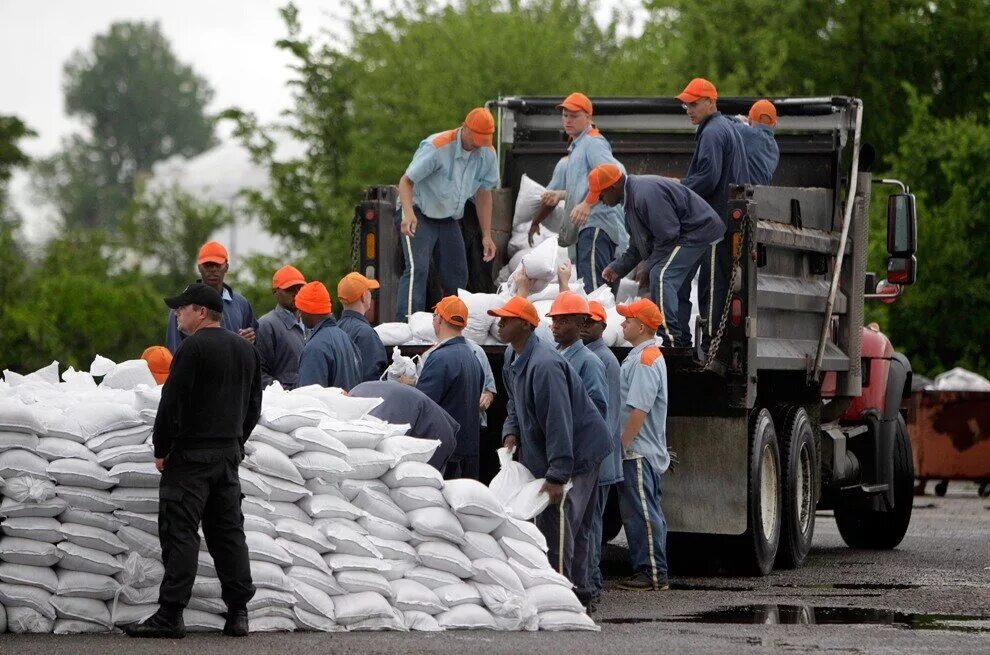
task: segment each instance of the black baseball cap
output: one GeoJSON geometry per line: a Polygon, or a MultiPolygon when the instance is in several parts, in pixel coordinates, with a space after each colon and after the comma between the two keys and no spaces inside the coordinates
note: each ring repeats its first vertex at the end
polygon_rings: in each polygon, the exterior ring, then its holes
{"type": "Polygon", "coordinates": [[[164,298],[165,305],[173,309],[177,309],[181,306],[190,305],[198,305],[214,311],[223,312],[223,304],[221,295],[212,287],[202,283],[194,283],[187,286],[180,295],[164,298]]]}

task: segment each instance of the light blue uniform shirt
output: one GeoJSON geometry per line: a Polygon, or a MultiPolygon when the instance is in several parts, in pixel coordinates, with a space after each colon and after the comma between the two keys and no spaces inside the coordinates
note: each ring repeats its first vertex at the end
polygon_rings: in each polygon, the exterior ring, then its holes
{"type": "Polygon", "coordinates": [[[621,437],[622,428],[619,423],[620,397],[620,365],[615,356],[605,344],[604,340],[600,338],[585,345],[586,347],[602,361],[605,367],[605,375],[607,394],[608,410],[606,420],[613,439],[613,452],[603,460],[599,472],[599,486],[617,483],[623,480],[621,437]]]}
{"type": "MultiPolygon", "coordinates": [[[[616,164],[625,173],[624,166],[613,157],[609,142],[593,128],[589,128],[571,142],[566,159],[566,170],[564,174],[564,187],[551,186],[547,187],[555,190],[566,189],[565,207],[566,221],[565,226],[573,226],[569,221],[570,212],[585,199],[588,193],[588,175],[597,166],[606,163],[616,164]]],[[[580,229],[599,228],[617,245],[617,252],[624,251],[628,244],[628,237],[625,230],[622,207],[609,207],[600,202],[593,207],[586,223],[580,229]]],[[[556,171],[551,185],[557,180],[556,171]]],[[[566,238],[562,229],[562,237],[566,238]]]]}
{"type": "Polygon", "coordinates": [[[496,153],[492,147],[481,147],[469,152],[461,147],[461,130],[457,129],[435,134],[422,141],[404,174],[414,183],[413,195],[414,203],[426,217],[437,219],[461,219],[465,203],[480,190],[488,190],[497,187],[499,179],[496,153]]]}
{"type": "Polygon", "coordinates": [[[557,348],[559,352],[578,374],[590,399],[603,418],[607,420],[608,413],[606,383],[606,373],[604,363],[579,339],[566,348],[557,348]]]}
{"type": "Polygon", "coordinates": [[[659,475],[666,471],[670,461],[666,441],[666,424],[668,400],[667,372],[665,362],[655,341],[648,341],[633,348],[622,363],[620,371],[620,392],[621,398],[620,421],[624,431],[632,409],[638,409],[647,413],[643,426],[624,454],[624,459],[647,458],[659,475]]]}

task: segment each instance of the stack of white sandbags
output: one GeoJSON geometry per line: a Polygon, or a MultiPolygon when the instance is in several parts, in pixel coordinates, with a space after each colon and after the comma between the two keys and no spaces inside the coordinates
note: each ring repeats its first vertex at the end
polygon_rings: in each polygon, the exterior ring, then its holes
{"type": "Polygon", "coordinates": [[[497,281],[500,284],[508,281],[526,256],[535,248],[551,238],[556,239],[560,227],[565,219],[564,202],[558,203],[551,214],[541,224],[538,233],[534,234],[532,247],[529,242],[529,232],[532,219],[540,209],[542,195],[547,189],[524,174],[521,179],[514,210],[512,234],[507,246],[507,253],[510,258],[509,262],[500,270],[497,281]]]}
{"type": "MultiPolygon", "coordinates": [[[[390,425],[367,415],[381,400],[345,397],[339,390],[310,387],[287,392],[275,384],[265,392],[261,420],[248,442],[241,470],[245,527],[256,594],[248,608],[252,631],[324,630],[595,629],[565,579],[550,568],[542,535],[528,519],[541,499],[505,506],[486,486],[471,480],[446,481],[427,463],[439,442],[404,436],[408,426],[390,425]]],[[[0,601],[11,632],[99,632],[147,618],[157,609],[158,585],[164,572],[158,535],[158,483],[149,436],[161,388],[120,389],[96,384],[91,374],[68,371],[59,382],[56,368],[25,376],[8,373],[0,384],[0,477],[5,481],[0,504],[0,601]]],[[[198,574],[184,619],[188,630],[222,630],[224,606],[216,567],[202,542],[198,574]]],[[[126,363],[116,383],[127,387],[123,374],[140,365],[126,363]]]]}

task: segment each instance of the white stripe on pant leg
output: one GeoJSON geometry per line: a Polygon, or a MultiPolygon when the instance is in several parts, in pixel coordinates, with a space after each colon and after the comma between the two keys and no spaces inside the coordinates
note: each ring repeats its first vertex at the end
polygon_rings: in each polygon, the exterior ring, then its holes
{"type": "Polygon", "coordinates": [[[559,539],[558,572],[562,575],[566,575],[564,570],[565,548],[566,517],[565,506],[567,491],[564,490],[559,507],[559,539]]]}
{"type": "Polygon", "coordinates": [[[664,320],[662,326],[668,338],[671,347],[675,346],[674,340],[669,328],[667,321],[667,314],[663,310],[663,291],[664,275],[667,269],[680,249],[680,246],[676,246],[670,255],[667,262],[662,269],[659,275],[658,282],[659,291],[658,295],[659,307],[663,313],[664,320]]]}
{"type": "Polygon", "coordinates": [[[413,311],[413,296],[415,269],[414,256],[412,248],[411,237],[405,234],[405,238],[408,249],[410,273],[409,280],[409,284],[407,296],[407,322],[413,311]]]}
{"type": "Polygon", "coordinates": [[[707,327],[709,336],[712,335],[713,308],[715,296],[715,274],[716,252],[717,243],[711,246],[710,265],[709,296],[708,319],[707,327]]]}
{"type": "Polygon", "coordinates": [[[591,253],[591,267],[592,287],[596,289],[598,285],[597,283],[598,277],[596,267],[596,251],[597,239],[601,230],[600,228],[595,228],[595,232],[593,237],[591,253]]]}
{"type": "Polygon", "coordinates": [[[654,550],[653,532],[646,502],[645,488],[643,480],[643,473],[642,458],[637,458],[638,485],[638,489],[643,510],[643,516],[645,523],[649,548],[649,556],[652,580],[654,588],[659,588],[657,569],[654,550]]]}

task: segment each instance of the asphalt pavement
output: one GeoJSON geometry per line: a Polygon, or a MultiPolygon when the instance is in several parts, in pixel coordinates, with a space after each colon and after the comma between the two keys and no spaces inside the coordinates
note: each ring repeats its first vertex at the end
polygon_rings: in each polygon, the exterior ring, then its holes
{"type": "MultiPolygon", "coordinates": [[[[595,617],[602,629],[597,633],[542,633],[455,632],[437,633],[255,634],[238,641],[217,635],[191,635],[180,641],[137,641],[121,635],[53,636],[0,635],[0,655],[99,655],[121,653],[140,655],[190,653],[198,655],[236,654],[319,655],[325,653],[466,654],[562,654],[733,653],[942,653],[987,655],[990,651],[990,499],[978,498],[973,483],[952,483],[946,497],[917,497],[910,530],[898,550],[883,552],[853,550],[844,546],[829,512],[818,513],[814,546],[804,567],[759,578],[673,576],[671,591],[640,593],[618,591],[614,577],[595,617]]],[[[625,551],[620,545],[608,548],[608,571],[615,576],[623,574],[625,551]]]]}

